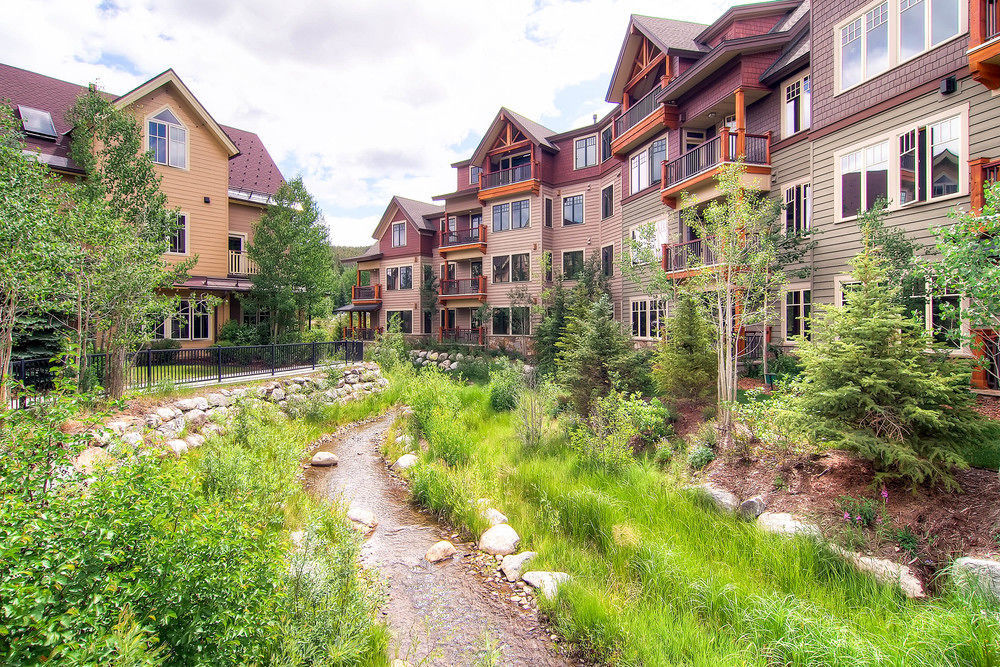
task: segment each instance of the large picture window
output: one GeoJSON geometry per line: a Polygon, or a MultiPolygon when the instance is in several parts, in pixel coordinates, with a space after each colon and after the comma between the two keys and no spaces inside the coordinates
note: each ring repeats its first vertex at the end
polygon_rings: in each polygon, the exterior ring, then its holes
{"type": "Polygon", "coordinates": [[[395,318],[399,323],[401,333],[407,334],[412,333],[412,310],[401,310],[397,311],[386,311],[386,321],[388,326],[395,318]]]}
{"type": "Polygon", "coordinates": [[[515,201],[511,203],[511,229],[516,229],[528,227],[530,222],[530,200],[515,201]]]}
{"type": "Polygon", "coordinates": [[[841,157],[841,218],[852,217],[872,208],[878,199],[888,197],[888,142],[880,142],[873,145],[845,155],[841,157]]]}
{"type": "Polygon", "coordinates": [[[577,279],[583,270],[584,260],[584,254],[582,250],[576,251],[567,251],[562,253],[563,275],[566,279],[571,280],[577,279]]]}
{"type": "Polygon", "coordinates": [[[526,282],[530,280],[530,262],[528,253],[522,253],[520,254],[515,254],[511,256],[511,282],[526,282]]]}
{"type": "Polygon", "coordinates": [[[846,89],[854,86],[887,70],[889,66],[889,20],[888,2],[884,2],[871,9],[840,29],[841,48],[841,89],[846,89]]]}
{"type": "Polygon", "coordinates": [[[494,205],[492,208],[492,227],[494,232],[507,230],[510,229],[510,203],[503,203],[505,204],[494,205]]]}
{"type": "Polygon", "coordinates": [[[953,117],[929,125],[919,126],[902,133],[898,138],[899,154],[899,204],[904,205],[959,193],[960,186],[960,170],[962,147],[961,117],[953,117]]]}
{"type": "Polygon", "coordinates": [[[180,168],[187,168],[187,132],[175,115],[169,109],[165,109],[148,120],[148,149],[154,163],[180,168]]]}
{"type": "Polygon", "coordinates": [[[492,283],[505,283],[510,281],[510,255],[494,256],[493,259],[493,266],[492,283]]]}
{"type": "Polygon", "coordinates": [[[647,300],[643,299],[631,301],[631,316],[632,336],[636,338],[658,338],[662,335],[666,317],[666,305],[665,301],[658,299],[647,300]]]}

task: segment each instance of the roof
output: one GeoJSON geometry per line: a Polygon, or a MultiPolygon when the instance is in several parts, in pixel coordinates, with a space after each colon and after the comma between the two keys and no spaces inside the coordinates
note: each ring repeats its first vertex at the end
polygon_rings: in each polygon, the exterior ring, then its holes
{"type": "Polygon", "coordinates": [[[470,162],[477,165],[482,162],[489,147],[492,143],[495,135],[501,128],[504,120],[508,120],[524,134],[531,141],[553,152],[557,152],[559,148],[548,139],[558,133],[506,107],[501,107],[471,157],[470,162]]]}
{"type": "Polygon", "coordinates": [[[344,257],[339,260],[341,264],[349,264],[364,261],[369,261],[381,258],[382,254],[380,247],[380,243],[376,241],[359,255],[352,257],[344,257]]]}
{"type": "Polygon", "coordinates": [[[771,0],[764,2],[758,2],[733,6],[729,8],[700,34],[695,38],[700,42],[708,42],[715,37],[735,20],[775,14],[784,11],[792,11],[802,0],[771,0]]]}
{"type": "Polygon", "coordinates": [[[252,280],[245,278],[233,279],[235,278],[217,278],[201,276],[191,276],[186,281],[174,283],[174,287],[196,290],[211,291],[222,291],[224,292],[235,291],[245,292],[250,290],[252,286],[252,280]]]}
{"type": "Polygon", "coordinates": [[[776,61],[759,77],[761,82],[766,85],[776,80],[808,65],[809,61],[811,42],[809,30],[805,30],[797,39],[790,43],[776,61]]]}
{"type": "Polygon", "coordinates": [[[606,97],[606,102],[615,103],[621,102],[621,92],[628,81],[633,60],[641,42],[638,38],[639,34],[644,35],[664,53],[673,50],[692,51],[699,52],[706,51],[707,47],[696,42],[695,37],[707,28],[706,24],[633,14],[630,18],[629,24],[614,68],[606,97]]]}
{"type": "MultiPolygon", "coordinates": [[[[9,99],[14,106],[24,105],[49,112],[59,136],[55,142],[33,137],[26,137],[26,147],[39,153],[43,161],[58,169],[79,172],[80,168],[69,160],[69,132],[71,128],[65,117],[79,96],[87,92],[87,86],[79,85],[5,64],[0,63],[0,99],[9,99]]],[[[229,187],[273,195],[283,180],[277,166],[256,134],[230,127],[219,126],[240,153],[229,160],[229,187]]],[[[109,100],[123,100],[127,96],[119,97],[105,93],[109,100]]]]}
{"type": "Polygon", "coordinates": [[[405,216],[417,227],[426,231],[437,231],[437,226],[425,219],[428,217],[434,217],[439,216],[444,212],[444,208],[438,205],[419,201],[398,196],[394,196],[393,200],[399,207],[403,211],[405,216]]]}

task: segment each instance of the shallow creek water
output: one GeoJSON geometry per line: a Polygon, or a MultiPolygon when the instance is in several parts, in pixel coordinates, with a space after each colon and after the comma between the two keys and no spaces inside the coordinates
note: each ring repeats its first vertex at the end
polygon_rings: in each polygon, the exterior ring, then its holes
{"type": "Polygon", "coordinates": [[[449,530],[410,504],[404,484],[388,472],[379,451],[394,415],[390,414],[342,428],[314,451],[331,451],[339,457],[339,466],[328,468],[307,468],[304,483],[315,495],[371,510],[379,523],[362,548],[362,565],[379,570],[387,583],[388,600],[382,610],[394,637],[393,654],[415,665],[472,665],[481,660],[487,664],[518,665],[572,665],[577,663],[561,654],[538,619],[535,610],[523,610],[510,601],[510,596],[520,592],[504,582],[498,583],[482,575],[473,559],[473,545],[460,542],[449,530]],[[428,548],[440,539],[452,540],[458,551],[454,558],[433,565],[423,558],[428,548]],[[484,656],[489,647],[494,658],[499,654],[498,664],[484,656]]]}

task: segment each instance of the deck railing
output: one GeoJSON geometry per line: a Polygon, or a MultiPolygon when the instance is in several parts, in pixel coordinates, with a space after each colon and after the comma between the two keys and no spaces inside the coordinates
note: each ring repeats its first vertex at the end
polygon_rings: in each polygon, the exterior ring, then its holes
{"type": "Polygon", "coordinates": [[[742,152],[746,164],[766,165],[770,163],[770,134],[748,134],[724,130],[721,134],[700,144],[671,161],[663,163],[663,187],[666,189],[708,170],[725,162],[736,161],[742,152]]]}
{"type": "Polygon", "coordinates": [[[485,327],[473,327],[471,328],[441,328],[439,334],[439,341],[467,345],[485,345],[485,327]]]}
{"type": "Polygon", "coordinates": [[[377,301],[381,299],[381,285],[375,284],[377,285],[357,286],[359,285],[352,286],[352,301],[377,301]]]}
{"type": "Polygon", "coordinates": [[[669,272],[683,271],[700,266],[716,264],[716,259],[710,247],[711,236],[707,239],[697,239],[679,243],[663,245],[662,267],[664,271],[669,272]]]}
{"type": "Polygon", "coordinates": [[[472,228],[441,232],[441,247],[458,246],[462,245],[486,242],[486,227],[481,225],[472,228]]]}
{"type": "Polygon", "coordinates": [[[459,296],[463,295],[476,296],[482,295],[486,293],[486,281],[485,276],[479,276],[475,278],[447,279],[440,280],[439,287],[439,296],[459,296]]]}
{"type": "Polygon", "coordinates": [[[259,273],[259,267],[248,256],[246,252],[236,251],[229,250],[229,275],[253,275],[259,273]]]}
{"type": "Polygon", "coordinates": [[[628,110],[615,120],[615,137],[619,137],[651,114],[657,107],[655,100],[656,93],[660,91],[660,86],[654,86],[654,88],[645,96],[630,106],[628,110]]]}
{"type": "Polygon", "coordinates": [[[536,177],[535,162],[520,165],[506,169],[481,174],[481,180],[480,189],[483,190],[502,186],[531,180],[536,177]]]}
{"type": "Polygon", "coordinates": [[[382,327],[356,327],[352,328],[346,328],[344,334],[347,338],[364,341],[373,341],[382,331],[382,327]]]}
{"type": "Polygon", "coordinates": [[[982,7],[983,33],[984,42],[992,39],[1000,34],[1000,0],[978,0],[983,3],[982,7]]]}

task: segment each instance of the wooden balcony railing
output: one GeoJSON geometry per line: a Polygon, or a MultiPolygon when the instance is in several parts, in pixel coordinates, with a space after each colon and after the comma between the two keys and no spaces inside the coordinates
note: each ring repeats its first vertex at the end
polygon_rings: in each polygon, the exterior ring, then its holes
{"type": "Polygon", "coordinates": [[[352,301],[356,302],[371,301],[381,301],[381,285],[377,284],[376,285],[360,286],[356,285],[352,287],[352,301]]]}
{"type": "Polygon", "coordinates": [[[989,41],[1000,34],[1000,0],[972,0],[971,5],[979,5],[979,16],[977,17],[973,11],[970,22],[970,48],[989,41]]]}
{"type": "Polygon", "coordinates": [[[770,165],[770,134],[751,134],[729,131],[725,128],[720,135],[706,141],[671,161],[663,162],[662,187],[666,189],[726,162],[734,162],[742,155],[746,164],[757,165],[770,165]]]}
{"type": "Polygon", "coordinates": [[[992,90],[1000,89],[1000,0],[969,0],[969,25],[968,60],[973,79],[992,90]]]}
{"type": "Polygon", "coordinates": [[[985,191],[991,184],[1000,180],[1000,160],[990,160],[986,158],[979,158],[969,161],[970,175],[970,207],[975,212],[981,211],[985,203],[985,191]]]}
{"type": "Polygon", "coordinates": [[[678,243],[663,245],[662,266],[664,271],[670,273],[696,269],[700,266],[712,265],[717,262],[708,242],[710,239],[699,239],[678,243]]]}
{"type": "Polygon", "coordinates": [[[477,345],[481,346],[485,344],[485,327],[462,328],[441,328],[439,331],[439,341],[465,345],[477,345]]]}
{"type": "Polygon", "coordinates": [[[628,110],[615,120],[614,136],[619,137],[651,114],[656,109],[655,96],[662,89],[657,85],[646,95],[638,101],[631,105],[628,110]]]}
{"type": "Polygon", "coordinates": [[[349,327],[344,330],[345,337],[357,340],[371,341],[375,339],[378,334],[382,332],[382,327],[349,327]]]}
{"type": "Polygon", "coordinates": [[[443,297],[456,296],[469,296],[476,297],[486,295],[486,281],[485,276],[479,276],[475,278],[447,279],[441,280],[439,284],[439,296],[443,297]]]}
{"type": "Polygon", "coordinates": [[[259,267],[249,258],[245,252],[229,250],[229,274],[242,276],[249,275],[253,275],[259,273],[259,267]]]}
{"type": "Polygon", "coordinates": [[[484,190],[532,180],[538,178],[537,162],[529,163],[493,172],[480,174],[480,190],[484,190]]]}
{"type": "Polygon", "coordinates": [[[481,224],[476,227],[468,229],[462,229],[451,231],[442,231],[440,247],[445,248],[486,242],[486,227],[481,224]]]}

